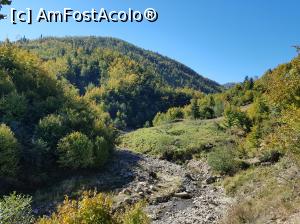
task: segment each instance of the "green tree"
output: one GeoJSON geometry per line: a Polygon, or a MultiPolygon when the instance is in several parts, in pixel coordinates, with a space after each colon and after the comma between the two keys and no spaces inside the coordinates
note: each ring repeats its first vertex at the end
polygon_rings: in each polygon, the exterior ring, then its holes
{"type": "Polygon", "coordinates": [[[257,97],[254,102],[250,107],[248,111],[248,112],[249,117],[253,120],[253,122],[257,124],[262,122],[264,120],[268,118],[270,111],[269,107],[266,102],[262,97],[257,97]]]}
{"type": "Polygon", "coordinates": [[[183,119],[184,117],[184,115],[181,108],[175,107],[177,108],[170,108],[166,113],[167,119],[171,121],[173,121],[177,119],[183,119]]]}
{"type": "Polygon", "coordinates": [[[41,119],[37,127],[36,132],[36,137],[43,140],[44,141],[54,150],[59,140],[64,136],[66,132],[66,128],[63,123],[63,117],[59,115],[50,114],[42,119],[41,119]]]}
{"type": "Polygon", "coordinates": [[[14,134],[9,127],[4,124],[1,124],[0,127],[0,176],[7,177],[13,177],[17,175],[18,170],[18,166],[20,158],[19,148],[17,140],[14,135],[14,134]]]}
{"type": "Polygon", "coordinates": [[[233,127],[238,127],[243,129],[244,131],[249,132],[252,124],[251,125],[251,121],[245,112],[241,111],[240,108],[231,105],[227,105],[224,111],[224,118],[225,116],[224,122],[225,126],[230,128],[233,127]]]}
{"type": "Polygon", "coordinates": [[[7,95],[7,94],[12,92],[13,91],[15,87],[14,88],[14,84],[10,77],[0,70],[0,93],[1,97],[3,95],[7,95]]]}
{"type": "Polygon", "coordinates": [[[191,102],[191,115],[193,119],[197,119],[200,118],[200,114],[199,107],[198,103],[196,99],[192,99],[191,102]]]}
{"type": "Polygon", "coordinates": [[[59,157],[59,161],[60,166],[69,168],[74,169],[85,168],[92,167],[93,165],[94,160],[93,153],[93,144],[89,138],[85,135],[79,132],[72,132],[72,133],[68,135],[59,141],[58,145],[59,157]]]}
{"type": "Polygon", "coordinates": [[[24,95],[20,95],[15,92],[12,92],[0,99],[0,114],[2,114],[2,116],[0,120],[1,121],[8,124],[15,121],[20,121],[24,118],[27,111],[27,101],[25,96],[24,95]]]}
{"type": "Polygon", "coordinates": [[[204,119],[211,119],[215,117],[215,113],[213,109],[213,108],[206,106],[202,108],[201,107],[200,113],[200,117],[204,119]]]}
{"type": "MultiPolygon", "coordinates": [[[[0,3],[0,12],[2,8],[2,5],[11,5],[12,1],[8,0],[1,0],[0,3]]],[[[0,14],[0,20],[7,18],[6,17],[6,15],[0,14]]]]}

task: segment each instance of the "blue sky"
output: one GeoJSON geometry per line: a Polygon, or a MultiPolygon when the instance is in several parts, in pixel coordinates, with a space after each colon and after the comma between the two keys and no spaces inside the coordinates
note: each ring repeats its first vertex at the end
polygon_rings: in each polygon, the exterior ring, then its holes
{"type": "MultiPolygon", "coordinates": [[[[235,0],[151,0],[75,0],[25,0],[13,0],[12,7],[19,9],[31,8],[36,12],[42,7],[48,10],[60,10],[66,7],[76,10],[89,10],[93,8],[99,9],[103,7],[113,10],[125,10],[129,8],[143,10],[149,7],[155,8],[159,14],[159,20],[154,23],[99,23],[62,23],[57,24],[35,23],[31,25],[21,24],[13,25],[8,21],[0,21],[0,40],[7,38],[14,39],[24,35],[28,38],[36,38],[41,35],[48,36],[96,35],[116,37],[125,40],[143,48],[157,52],[182,62],[204,76],[222,83],[234,81],[241,81],[246,76],[260,76],[268,69],[288,61],[297,55],[292,46],[300,43],[300,31],[299,27],[300,17],[299,9],[300,5],[300,0],[253,0],[249,1],[235,0]]],[[[1,12],[9,13],[9,7],[5,6],[1,12]]]]}

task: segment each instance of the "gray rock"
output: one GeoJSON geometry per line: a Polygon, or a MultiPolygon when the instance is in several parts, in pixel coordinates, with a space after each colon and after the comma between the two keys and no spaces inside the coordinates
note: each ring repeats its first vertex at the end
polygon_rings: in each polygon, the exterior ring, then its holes
{"type": "Polygon", "coordinates": [[[210,177],[206,179],[206,183],[209,184],[215,183],[216,182],[218,178],[215,176],[210,176],[210,177]]]}
{"type": "Polygon", "coordinates": [[[186,192],[178,192],[180,193],[176,193],[175,192],[174,197],[176,197],[184,199],[189,199],[193,197],[188,193],[186,192]]]}

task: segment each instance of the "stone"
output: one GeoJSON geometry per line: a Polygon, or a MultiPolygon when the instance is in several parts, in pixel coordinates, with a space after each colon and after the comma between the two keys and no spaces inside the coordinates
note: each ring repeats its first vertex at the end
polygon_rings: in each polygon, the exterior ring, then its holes
{"type": "Polygon", "coordinates": [[[129,189],[127,188],[123,190],[122,191],[121,193],[128,195],[129,195],[133,192],[129,189]]]}
{"type": "Polygon", "coordinates": [[[206,181],[207,184],[211,184],[216,182],[217,181],[217,177],[213,176],[211,176],[207,178],[206,181]]]}
{"type": "Polygon", "coordinates": [[[176,197],[184,199],[189,199],[193,197],[188,193],[186,192],[178,192],[180,193],[176,193],[175,192],[174,197],[176,197]]]}
{"type": "Polygon", "coordinates": [[[196,179],[190,174],[188,173],[184,176],[188,179],[194,181],[196,181],[196,179]]]}
{"type": "Polygon", "coordinates": [[[130,204],[129,205],[133,203],[133,200],[130,198],[128,197],[126,198],[122,201],[126,204],[130,204]]]}
{"type": "Polygon", "coordinates": [[[155,179],[157,179],[157,175],[154,171],[150,171],[149,174],[149,176],[155,179]]]}

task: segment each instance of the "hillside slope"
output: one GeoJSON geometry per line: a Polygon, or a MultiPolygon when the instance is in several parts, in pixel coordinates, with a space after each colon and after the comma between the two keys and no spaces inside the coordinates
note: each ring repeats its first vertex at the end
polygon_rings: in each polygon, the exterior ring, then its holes
{"type": "Polygon", "coordinates": [[[48,71],[50,75],[58,79],[71,84],[77,88],[82,96],[92,101],[110,114],[116,127],[120,129],[143,127],[142,126],[151,122],[157,112],[164,111],[171,107],[182,106],[188,104],[193,96],[205,93],[210,93],[219,92],[222,87],[215,82],[202,77],[191,69],[173,60],[153,52],[144,50],[126,42],[112,38],[90,37],[67,37],[65,38],[42,38],[30,41],[24,38],[14,43],[14,45],[27,50],[42,59],[42,66],[48,71]]]}
{"type": "Polygon", "coordinates": [[[110,50],[126,56],[135,61],[147,69],[150,68],[154,72],[158,74],[159,78],[167,84],[173,87],[179,88],[187,87],[207,93],[213,93],[221,90],[221,86],[217,83],[201,76],[190,68],[174,60],[156,53],[140,48],[129,43],[116,38],[96,37],[68,37],[64,38],[43,38],[38,40],[30,41],[25,39],[19,42],[22,46],[31,51],[36,52],[40,56],[46,60],[64,56],[70,53],[76,54],[75,51],[82,50],[87,54],[91,54],[98,48],[110,50]]]}

